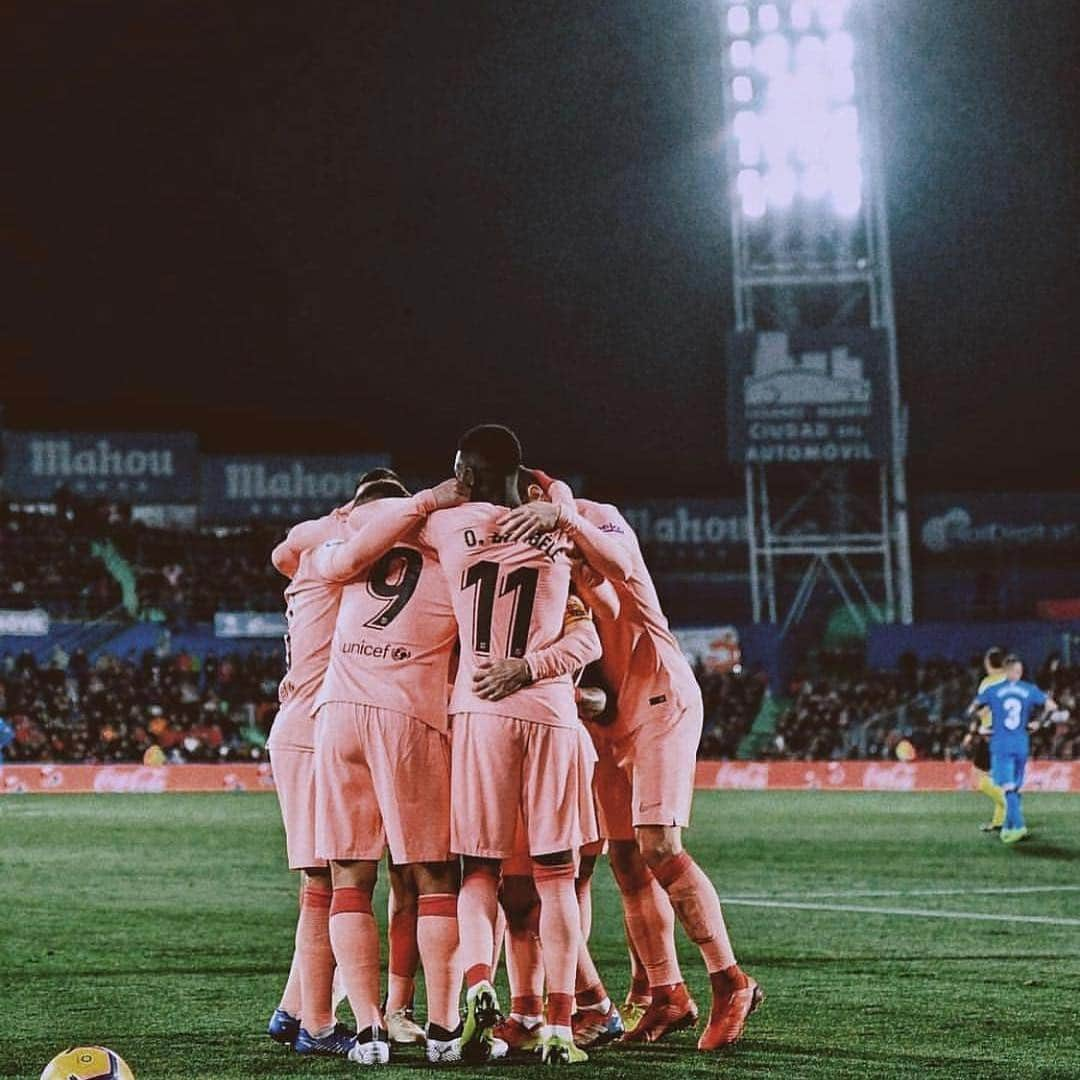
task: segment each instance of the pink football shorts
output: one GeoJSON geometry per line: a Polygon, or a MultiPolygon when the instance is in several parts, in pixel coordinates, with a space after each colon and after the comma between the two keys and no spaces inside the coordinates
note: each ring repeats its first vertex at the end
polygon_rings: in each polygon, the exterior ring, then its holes
{"type": "Polygon", "coordinates": [[[449,860],[450,784],[450,747],[446,737],[417,718],[367,705],[331,702],[320,707],[316,719],[316,851],[329,860],[378,860],[387,844],[396,865],[449,860]]]}
{"type": "Polygon", "coordinates": [[[286,836],[286,846],[289,869],[295,870],[326,867],[326,862],[316,856],[315,833],[315,754],[309,750],[277,748],[270,751],[273,776],[286,836]]]}
{"type": "Polygon", "coordinates": [[[690,821],[697,753],[703,720],[700,704],[694,703],[676,714],[649,720],[622,739],[611,743],[599,742],[594,785],[601,836],[611,840],[633,840],[636,826],[661,825],[687,827],[690,821]]]}
{"type": "Polygon", "coordinates": [[[456,854],[505,860],[516,853],[515,837],[520,817],[529,856],[536,856],[574,849],[597,838],[591,783],[595,753],[582,727],[560,727],[484,713],[459,713],[452,718],[453,758],[451,828],[451,848],[456,854]]]}

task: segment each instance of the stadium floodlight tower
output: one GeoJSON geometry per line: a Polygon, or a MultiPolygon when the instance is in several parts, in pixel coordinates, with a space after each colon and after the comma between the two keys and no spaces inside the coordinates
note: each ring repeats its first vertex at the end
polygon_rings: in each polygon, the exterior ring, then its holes
{"type": "Polygon", "coordinates": [[[818,583],[832,584],[856,624],[912,620],[912,594],[905,484],[905,419],[901,406],[880,143],[870,0],[717,0],[722,27],[727,171],[730,189],[735,327],[728,348],[728,438],[730,459],[744,468],[753,619],[779,623],[784,634],[805,615],[818,583]]]}

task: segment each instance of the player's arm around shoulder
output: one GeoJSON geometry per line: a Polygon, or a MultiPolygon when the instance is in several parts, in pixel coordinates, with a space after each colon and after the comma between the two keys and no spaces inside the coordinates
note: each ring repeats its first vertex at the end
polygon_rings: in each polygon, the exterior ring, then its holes
{"type": "Polygon", "coordinates": [[[1028,725],[1029,731],[1033,732],[1042,728],[1059,709],[1057,702],[1047,693],[1036,686],[1035,690],[1037,694],[1034,713],[1028,725]]]}
{"type": "Polygon", "coordinates": [[[300,561],[303,554],[326,540],[330,522],[333,518],[333,514],[317,519],[311,519],[294,525],[289,531],[285,539],[274,548],[271,554],[272,565],[285,577],[292,579],[299,568],[300,561]]]}
{"type": "Polygon", "coordinates": [[[527,541],[535,536],[560,531],[573,541],[586,562],[603,577],[615,581],[627,581],[634,570],[632,552],[622,547],[581,513],[569,487],[561,481],[551,481],[547,491],[547,501],[539,499],[521,504],[502,517],[497,524],[504,536],[509,540],[527,541]]]}
{"type": "Polygon", "coordinates": [[[408,498],[385,499],[360,509],[354,533],[346,540],[320,553],[319,574],[326,580],[339,583],[348,581],[362,572],[411,531],[422,525],[432,512],[461,504],[467,495],[456,480],[447,480],[432,489],[424,490],[408,498]]]}
{"type": "Polygon", "coordinates": [[[571,595],[568,599],[562,634],[558,640],[546,648],[527,653],[525,659],[534,682],[579,672],[602,656],[602,646],[591,615],[579,597],[571,595]]]}
{"type": "Polygon", "coordinates": [[[583,511],[573,500],[559,504],[563,514],[561,527],[574,542],[588,565],[610,582],[627,583],[634,573],[634,548],[632,531],[615,507],[603,504],[593,504],[583,511]]]}
{"type": "Polygon", "coordinates": [[[486,700],[499,700],[533,683],[557,678],[580,671],[602,655],[601,643],[589,612],[577,596],[569,596],[562,636],[549,647],[527,653],[524,657],[483,662],[477,666],[473,676],[473,689],[478,696],[486,700]]]}

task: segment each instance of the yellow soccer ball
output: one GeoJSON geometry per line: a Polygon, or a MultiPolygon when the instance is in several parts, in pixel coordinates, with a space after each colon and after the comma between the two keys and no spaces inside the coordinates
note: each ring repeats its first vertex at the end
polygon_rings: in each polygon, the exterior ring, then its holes
{"type": "Polygon", "coordinates": [[[56,1056],[45,1068],[39,1080],[134,1080],[134,1074],[128,1065],[114,1052],[103,1047],[84,1047],[69,1048],[56,1056]]]}

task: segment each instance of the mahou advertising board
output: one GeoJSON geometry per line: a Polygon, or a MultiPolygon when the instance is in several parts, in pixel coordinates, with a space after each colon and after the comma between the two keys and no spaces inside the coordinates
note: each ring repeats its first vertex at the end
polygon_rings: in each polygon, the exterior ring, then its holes
{"type": "MultiPolygon", "coordinates": [[[[965,762],[792,762],[701,761],[697,762],[695,786],[700,790],[938,791],[970,791],[971,767],[965,762]]],[[[42,763],[0,766],[0,794],[128,793],[149,794],[188,792],[254,792],[274,790],[273,774],[269,763],[149,766],[139,765],[75,765],[42,763]]],[[[1032,760],[1027,765],[1025,791],[1080,792],[1080,763],[1032,760]]]]}

